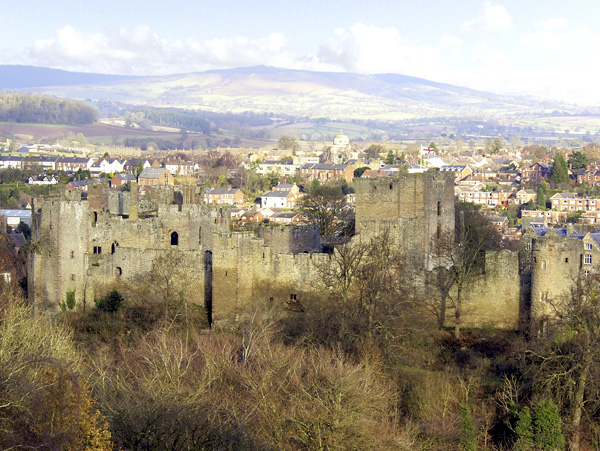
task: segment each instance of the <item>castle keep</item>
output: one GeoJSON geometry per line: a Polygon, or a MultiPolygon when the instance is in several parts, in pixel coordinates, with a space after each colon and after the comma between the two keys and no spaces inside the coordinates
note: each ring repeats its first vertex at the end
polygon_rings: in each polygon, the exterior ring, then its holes
{"type": "MultiPolygon", "coordinates": [[[[314,290],[320,281],[319,267],[328,262],[331,255],[321,252],[318,228],[311,226],[260,226],[257,231],[232,232],[229,207],[198,204],[195,189],[184,189],[178,193],[167,187],[157,187],[140,197],[134,184],[131,193],[111,191],[106,184],[97,183],[90,185],[85,199],[79,191],[67,190],[58,197],[35,200],[32,216],[32,240],[39,250],[28,259],[28,293],[32,304],[38,311],[57,311],[67,297],[74,298],[76,310],[93,307],[93,300],[115,287],[147,284],[153,273],[177,270],[184,281],[185,299],[207,308],[210,320],[235,320],[241,311],[261,299],[285,300],[290,294],[314,290]]],[[[522,238],[519,251],[490,252],[486,256],[484,274],[469,287],[463,315],[464,326],[514,328],[525,327],[550,313],[547,300],[564,295],[574,278],[592,272],[593,264],[600,262],[599,237],[558,232],[551,229],[530,229],[522,238]]],[[[402,174],[390,179],[356,179],[356,241],[375,239],[389,232],[416,272],[422,275],[435,266],[435,240],[454,231],[454,201],[452,176],[444,173],[402,174]]],[[[423,283],[424,296],[436,297],[436,293],[423,283]]]]}

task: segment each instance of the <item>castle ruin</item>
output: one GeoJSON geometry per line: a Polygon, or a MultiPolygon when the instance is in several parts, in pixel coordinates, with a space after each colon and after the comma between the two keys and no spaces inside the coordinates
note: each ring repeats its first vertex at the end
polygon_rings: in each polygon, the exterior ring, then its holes
{"type": "MultiPolygon", "coordinates": [[[[273,298],[281,295],[277,288],[285,286],[294,292],[312,291],[319,279],[319,266],[330,260],[330,255],[321,252],[318,228],[311,226],[260,226],[257,231],[231,232],[229,207],[201,205],[193,187],[176,192],[166,187],[153,188],[146,196],[139,196],[134,183],[130,193],[111,191],[106,184],[96,183],[89,186],[86,199],[81,192],[67,190],[57,197],[35,199],[32,215],[32,239],[38,250],[30,255],[28,262],[28,295],[35,310],[42,311],[57,311],[68,295],[75,299],[75,308],[81,310],[92,307],[94,298],[104,295],[107,289],[122,284],[142,284],[161,259],[187,272],[186,299],[207,309],[210,321],[232,321],[260,297],[273,298]]],[[[563,238],[553,232],[541,233],[529,231],[523,236],[518,253],[509,250],[486,254],[484,274],[470,289],[463,316],[464,326],[483,327],[518,328],[548,313],[545,300],[562,294],[567,286],[567,278],[592,269],[591,261],[600,262],[600,247],[592,235],[563,238]]],[[[435,266],[434,248],[436,239],[454,230],[454,197],[452,176],[444,173],[400,174],[392,179],[356,179],[356,235],[353,240],[369,240],[389,232],[413,268],[424,274],[435,266]]]]}

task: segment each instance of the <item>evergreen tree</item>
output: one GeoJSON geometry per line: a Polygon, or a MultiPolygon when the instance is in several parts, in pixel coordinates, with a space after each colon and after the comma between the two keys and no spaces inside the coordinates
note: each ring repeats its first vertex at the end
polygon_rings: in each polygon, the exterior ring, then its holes
{"type": "Polygon", "coordinates": [[[460,435],[460,449],[463,451],[476,451],[477,447],[477,442],[476,431],[472,423],[471,415],[470,410],[467,404],[462,404],[460,407],[461,419],[462,419],[460,435]]]}
{"type": "Polygon", "coordinates": [[[545,210],[547,201],[546,197],[547,191],[547,185],[544,181],[538,185],[538,186],[536,190],[536,205],[538,210],[545,210]]]}
{"type": "Polygon", "coordinates": [[[389,165],[395,164],[396,157],[396,153],[394,151],[390,150],[389,151],[386,158],[385,163],[389,165]]]}
{"type": "Polygon", "coordinates": [[[527,406],[519,410],[515,432],[517,436],[517,441],[516,441],[513,449],[516,451],[534,451],[534,436],[532,419],[530,410],[527,406]]]}
{"type": "Polygon", "coordinates": [[[568,161],[571,166],[572,171],[575,173],[581,169],[586,167],[589,162],[588,157],[586,153],[581,151],[574,151],[568,161]]]}
{"type": "Polygon", "coordinates": [[[538,448],[547,451],[557,451],[565,449],[565,439],[561,430],[561,421],[557,407],[552,400],[543,400],[534,409],[535,416],[534,421],[534,431],[535,443],[538,448]]]}
{"type": "Polygon", "coordinates": [[[555,156],[553,164],[552,174],[549,180],[556,185],[563,183],[567,183],[569,180],[568,166],[564,156],[562,153],[558,152],[555,156]]]}

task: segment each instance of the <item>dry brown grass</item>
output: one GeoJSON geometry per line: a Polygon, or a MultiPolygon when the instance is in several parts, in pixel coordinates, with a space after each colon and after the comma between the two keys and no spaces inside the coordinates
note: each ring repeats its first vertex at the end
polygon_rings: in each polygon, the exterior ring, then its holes
{"type": "Polygon", "coordinates": [[[317,347],[311,351],[288,347],[273,341],[271,334],[256,330],[249,334],[237,335],[229,332],[210,336],[195,336],[189,342],[163,331],[154,331],[134,347],[123,347],[116,358],[108,352],[99,352],[89,365],[89,381],[96,390],[119,445],[129,449],[144,446],[154,449],[184,449],[201,446],[218,449],[276,449],[284,450],[307,449],[393,449],[413,440],[400,428],[396,407],[399,403],[396,387],[381,372],[376,365],[368,363],[360,365],[348,363],[340,352],[317,347]]]}

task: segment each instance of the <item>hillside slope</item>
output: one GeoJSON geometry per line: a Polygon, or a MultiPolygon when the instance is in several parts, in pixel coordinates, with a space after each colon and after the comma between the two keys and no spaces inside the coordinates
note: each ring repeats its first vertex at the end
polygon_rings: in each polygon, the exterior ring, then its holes
{"type": "Polygon", "coordinates": [[[240,112],[247,111],[317,117],[375,119],[399,119],[424,116],[453,116],[506,115],[547,112],[558,109],[576,112],[577,108],[563,103],[523,97],[504,96],[397,74],[368,75],[364,74],[316,72],[282,69],[262,66],[150,77],[128,77],[94,74],[79,74],[46,69],[52,77],[37,77],[42,69],[23,66],[0,66],[0,88],[55,95],[61,97],[116,101],[153,106],[240,112]],[[2,76],[16,68],[22,71],[19,84],[12,78],[2,76]]]}

